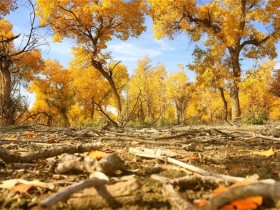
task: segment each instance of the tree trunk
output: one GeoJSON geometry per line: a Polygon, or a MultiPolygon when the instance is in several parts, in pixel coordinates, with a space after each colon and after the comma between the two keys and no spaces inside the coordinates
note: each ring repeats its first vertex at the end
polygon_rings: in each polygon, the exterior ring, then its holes
{"type": "Polygon", "coordinates": [[[240,102],[239,99],[239,89],[238,85],[234,82],[234,83],[231,88],[230,94],[231,100],[232,116],[232,120],[234,121],[241,116],[240,102]]]}
{"type": "Polygon", "coordinates": [[[90,119],[93,120],[95,109],[95,105],[93,101],[91,104],[91,106],[90,119]]]}
{"type": "Polygon", "coordinates": [[[176,99],[175,100],[175,110],[176,124],[179,124],[180,122],[180,112],[178,103],[176,99]]]}
{"type": "Polygon", "coordinates": [[[14,109],[11,98],[11,74],[9,70],[9,66],[7,65],[5,65],[5,61],[2,61],[0,74],[0,124],[5,125],[12,125],[15,123],[14,118],[14,109]]]}
{"type": "Polygon", "coordinates": [[[140,114],[139,112],[140,117],[139,115],[140,123],[142,125],[144,125],[145,120],[145,116],[143,107],[143,103],[141,99],[140,108],[140,114]]]}
{"type": "Polygon", "coordinates": [[[122,106],[120,96],[118,92],[115,84],[113,80],[112,75],[108,75],[110,74],[104,70],[100,64],[100,63],[93,59],[91,61],[92,66],[100,72],[105,78],[109,83],[112,90],[116,105],[117,111],[117,120],[120,122],[122,118],[122,106]]]}
{"type": "Polygon", "coordinates": [[[47,117],[47,126],[50,126],[48,127],[52,126],[53,116],[49,115],[47,117]]]}
{"type": "Polygon", "coordinates": [[[42,113],[47,117],[47,126],[50,126],[48,127],[52,126],[53,118],[54,117],[50,114],[45,112],[42,113]]]}
{"type": "Polygon", "coordinates": [[[150,96],[148,96],[147,95],[146,100],[147,113],[149,121],[152,122],[153,121],[152,110],[150,96]]]}
{"type": "Polygon", "coordinates": [[[62,114],[64,126],[69,127],[70,125],[69,119],[67,114],[66,111],[62,111],[61,114],[62,114]]]}
{"type": "Polygon", "coordinates": [[[236,50],[236,49],[231,48],[229,49],[231,56],[232,67],[233,73],[233,77],[231,86],[230,91],[231,102],[232,114],[232,120],[234,121],[241,116],[240,102],[239,99],[239,85],[241,77],[241,70],[240,66],[239,57],[240,50],[236,50]]]}
{"type": "Polygon", "coordinates": [[[228,118],[228,105],[225,97],[223,88],[220,87],[218,88],[221,96],[222,101],[223,101],[224,110],[224,114],[223,118],[226,122],[228,118]]]}

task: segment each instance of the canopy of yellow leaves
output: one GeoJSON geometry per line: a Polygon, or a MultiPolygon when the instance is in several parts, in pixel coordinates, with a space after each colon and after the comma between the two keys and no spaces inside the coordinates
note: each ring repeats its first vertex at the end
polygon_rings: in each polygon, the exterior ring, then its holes
{"type": "Polygon", "coordinates": [[[10,38],[14,36],[12,32],[13,25],[7,20],[3,19],[0,19],[0,32],[1,36],[5,37],[6,38],[10,38]]]}
{"type": "Polygon", "coordinates": [[[130,36],[139,36],[145,28],[142,23],[144,22],[145,6],[141,0],[128,1],[122,0],[104,0],[100,1],[92,0],[52,0],[54,1],[37,0],[38,9],[37,13],[41,18],[41,25],[49,24],[53,29],[55,34],[54,39],[56,41],[60,41],[65,37],[72,38],[76,38],[78,43],[81,44],[91,43],[95,53],[97,53],[106,47],[106,42],[110,41],[113,36],[125,40],[130,36]]]}
{"type": "Polygon", "coordinates": [[[6,15],[11,11],[13,11],[17,8],[16,4],[16,0],[1,0],[0,3],[0,18],[1,20],[1,16],[5,16],[6,15]]]}
{"type": "Polygon", "coordinates": [[[35,79],[32,83],[30,87],[30,91],[35,93],[36,97],[36,101],[33,108],[38,110],[48,112],[46,113],[53,112],[59,112],[64,111],[70,108],[73,101],[73,94],[74,96],[73,90],[71,86],[71,78],[68,70],[64,69],[59,63],[58,61],[46,60],[45,65],[41,72],[41,76],[35,79]]]}
{"type": "MultiPolygon", "coordinates": [[[[208,35],[205,40],[205,45],[211,47],[211,51],[215,57],[225,55],[225,50],[230,47],[240,47],[242,41],[249,39],[258,41],[264,39],[269,33],[262,30],[254,24],[257,21],[265,26],[271,26],[275,28],[279,27],[280,23],[279,18],[279,3],[273,0],[266,1],[260,0],[236,1],[237,0],[211,1],[207,1],[210,3],[201,3],[200,1],[192,0],[180,0],[176,1],[168,0],[147,0],[151,7],[151,13],[154,23],[154,32],[156,38],[161,38],[165,36],[172,38],[179,31],[184,31],[191,35],[193,41],[199,41],[203,33],[208,35]]],[[[273,38],[272,36],[261,50],[262,51],[257,51],[253,48],[248,51],[248,57],[256,57],[258,54],[263,55],[268,54],[272,57],[276,57],[274,43],[279,37],[279,33],[273,33],[273,38]]],[[[238,50],[241,48],[235,48],[238,50]]]]}

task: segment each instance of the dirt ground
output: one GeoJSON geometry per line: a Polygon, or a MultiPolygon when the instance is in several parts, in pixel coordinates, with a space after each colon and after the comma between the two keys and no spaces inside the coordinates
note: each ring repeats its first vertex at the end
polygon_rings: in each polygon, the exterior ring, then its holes
{"type": "MultiPolygon", "coordinates": [[[[160,128],[141,128],[109,129],[105,130],[93,128],[59,128],[30,125],[14,127],[0,127],[0,203],[1,209],[135,209],[200,209],[196,206],[213,199],[213,191],[221,185],[226,187],[237,182],[248,180],[253,183],[269,183],[273,186],[275,198],[280,198],[279,178],[280,174],[280,122],[267,125],[259,126],[179,126],[160,128]]],[[[259,206],[251,209],[280,209],[280,203],[266,195],[259,206]]],[[[220,209],[212,207],[206,205],[201,209],[220,209]]],[[[261,196],[266,188],[258,188],[261,196]]],[[[231,209],[242,209],[240,206],[231,209]]]]}

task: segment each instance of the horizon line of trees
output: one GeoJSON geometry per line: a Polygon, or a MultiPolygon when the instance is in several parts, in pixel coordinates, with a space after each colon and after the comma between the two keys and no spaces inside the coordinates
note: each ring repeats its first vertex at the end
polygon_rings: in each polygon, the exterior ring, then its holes
{"type": "Polygon", "coordinates": [[[48,125],[61,125],[66,126],[83,124],[87,121],[107,121],[117,127],[122,127],[129,124],[141,124],[213,123],[220,120],[227,121],[235,121],[241,117],[250,123],[262,123],[268,119],[279,119],[279,70],[275,70],[276,44],[280,37],[279,3],[269,0],[264,3],[260,0],[226,1],[211,1],[202,5],[195,0],[175,1],[171,4],[169,0],[133,0],[129,1],[119,0],[88,1],[54,0],[50,3],[44,0],[27,0],[31,13],[29,34],[14,34],[12,31],[13,25],[4,17],[11,12],[15,12],[19,5],[17,0],[5,0],[0,3],[0,125],[10,125],[31,120],[48,125]],[[186,67],[197,74],[196,82],[190,82],[182,67],[178,72],[168,72],[163,65],[151,66],[149,57],[138,61],[138,66],[130,78],[125,66],[119,62],[115,62],[111,54],[103,51],[107,48],[107,43],[115,37],[124,41],[131,37],[138,37],[146,28],[144,24],[146,14],[153,18],[155,38],[167,37],[172,39],[179,31],[188,34],[192,41],[200,43],[193,52],[194,62],[186,67]],[[40,32],[43,27],[52,30],[54,42],[68,38],[73,39],[76,44],[73,50],[74,59],[70,62],[69,69],[64,69],[57,60],[43,60],[39,48],[45,44],[44,37],[40,32]],[[28,110],[24,98],[20,93],[20,87],[25,87],[36,94],[36,101],[32,110],[28,110]],[[240,63],[240,59],[254,59],[256,63],[254,69],[244,72],[240,63]],[[14,42],[20,39],[22,44],[18,47],[14,42]],[[260,59],[264,63],[257,63],[260,59]]]}
{"type": "MultiPolygon", "coordinates": [[[[123,119],[127,119],[119,126],[132,125],[162,125],[216,123],[231,121],[230,108],[227,104],[231,101],[227,82],[223,83],[223,89],[213,78],[210,71],[206,69],[203,73],[196,76],[195,81],[189,82],[184,66],[178,65],[178,71],[170,72],[161,64],[151,67],[151,58],[147,57],[138,60],[137,67],[130,77],[127,72],[127,68],[121,64],[112,63],[115,69],[112,73],[123,107],[123,119]]],[[[47,125],[73,126],[90,125],[101,126],[109,122],[113,125],[118,126],[117,117],[118,113],[116,108],[112,91],[109,85],[99,72],[94,70],[91,66],[85,67],[78,59],[72,61],[69,70],[64,69],[57,60],[47,60],[45,67],[40,76],[31,83],[29,90],[36,95],[35,103],[26,118],[34,122],[47,125]]],[[[279,85],[279,70],[275,71],[275,62],[269,60],[258,65],[256,70],[249,70],[242,76],[240,84],[240,92],[242,115],[241,120],[246,123],[257,124],[262,124],[269,119],[275,120],[280,119],[280,96],[274,93],[279,85]]]]}

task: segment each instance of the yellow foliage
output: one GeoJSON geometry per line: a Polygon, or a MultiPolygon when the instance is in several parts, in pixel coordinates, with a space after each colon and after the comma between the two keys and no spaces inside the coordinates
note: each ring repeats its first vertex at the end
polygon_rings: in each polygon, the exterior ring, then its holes
{"type": "Polygon", "coordinates": [[[62,116],[64,121],[64,125],[69,125],[69,120],[67,114],[73,103],[74,92],[71,85],[72,79],[68,70],[64,69],[59,63],[58,61],[46,60],[40,76],[33,80],[29,88],[30,91],[35,93],[36,101],[32,109],[35,112],[44,112],[50,115],[57,117],[60,115],[62,116]]]}
{"type": "Polygon", "coordinates": [[[240,84],[240,89],[241,105],[243,108],[243,110],[250,111],[264,111],[268,112],[272,110],[277,102],[277,98],[272,95],[269,91],[269,89],[272,79],[272,71],[276,63],[272,61],[268,61],[261,64],[258,70],[254,71],[252,70],[247,72],[245,80],[240,84]]]}
{"type": "Polygon", "coordinates": [[[126,40],[130,35],[134,36],[138,36],[145,28],[142,23],[144,22],[145,7],[141,0],[130,1],[118,0],[105,0],[101,1],[87,0],[54,0],[50,2],[43,0],[37,0],[38,10],[38,15],[40,16],[42,25],[49,24],[53,29],[55,34],[54,39],[56,41],[61,41],[64,37],[73,38],[77,38],[77,42],[81,44],[90,42],[97,51],[94,53],[98,53],[102,49],[106,48],[106,43],[112,39],[112,35],[121,39],[126,40]],[[96,40],[91,40],[91,36],[96,40]]]}
{"type": "Polygon", "coordinates": [[[10,11],[14,11],[17,7],[16,2],[16,0],[1,0],[0,3],[0,18],[1,20],[1,16],[5,16],[5,15],[9,14],[10,11]]]}
{"type": "Polygon", "coordinates": [[[164,89],[165,85],[164,82],[166,75],[166,71],[164,65],[158,65],[152,68],[150,64],[150,58],[146,57],[143,59],[138,61],[137,67],[130,81],[128,91],[129,96],[131,101],[136,101],[138,96],[141,92],[140,98],[139,108],[143,118],[147,118],[148,121],[152,122],[158,118],[162,113],[164,108],[162,107],[166,104],[165,102],[164,89]]]}
{"type": "Polygon", "coordinates": [[[40,71],[44,68],[44,64],[40,50],[36,49],[33,50],[29,52],[25,52],[24,54],[17,56],[17,60],[15,62],[17,66],[18,69],[21,69],[21,73],[24,80],[25,78],[25,81],[30,82],[36,75],[40,73],[40,71]]]}
{"type": "Polygon", "coordinates": [[[4,37],[5,39],[13,37],[15,35],[12,32],[13,26],[9,21],[4,19],[0,19],[0,34],[2,39],[4,37]]]}

